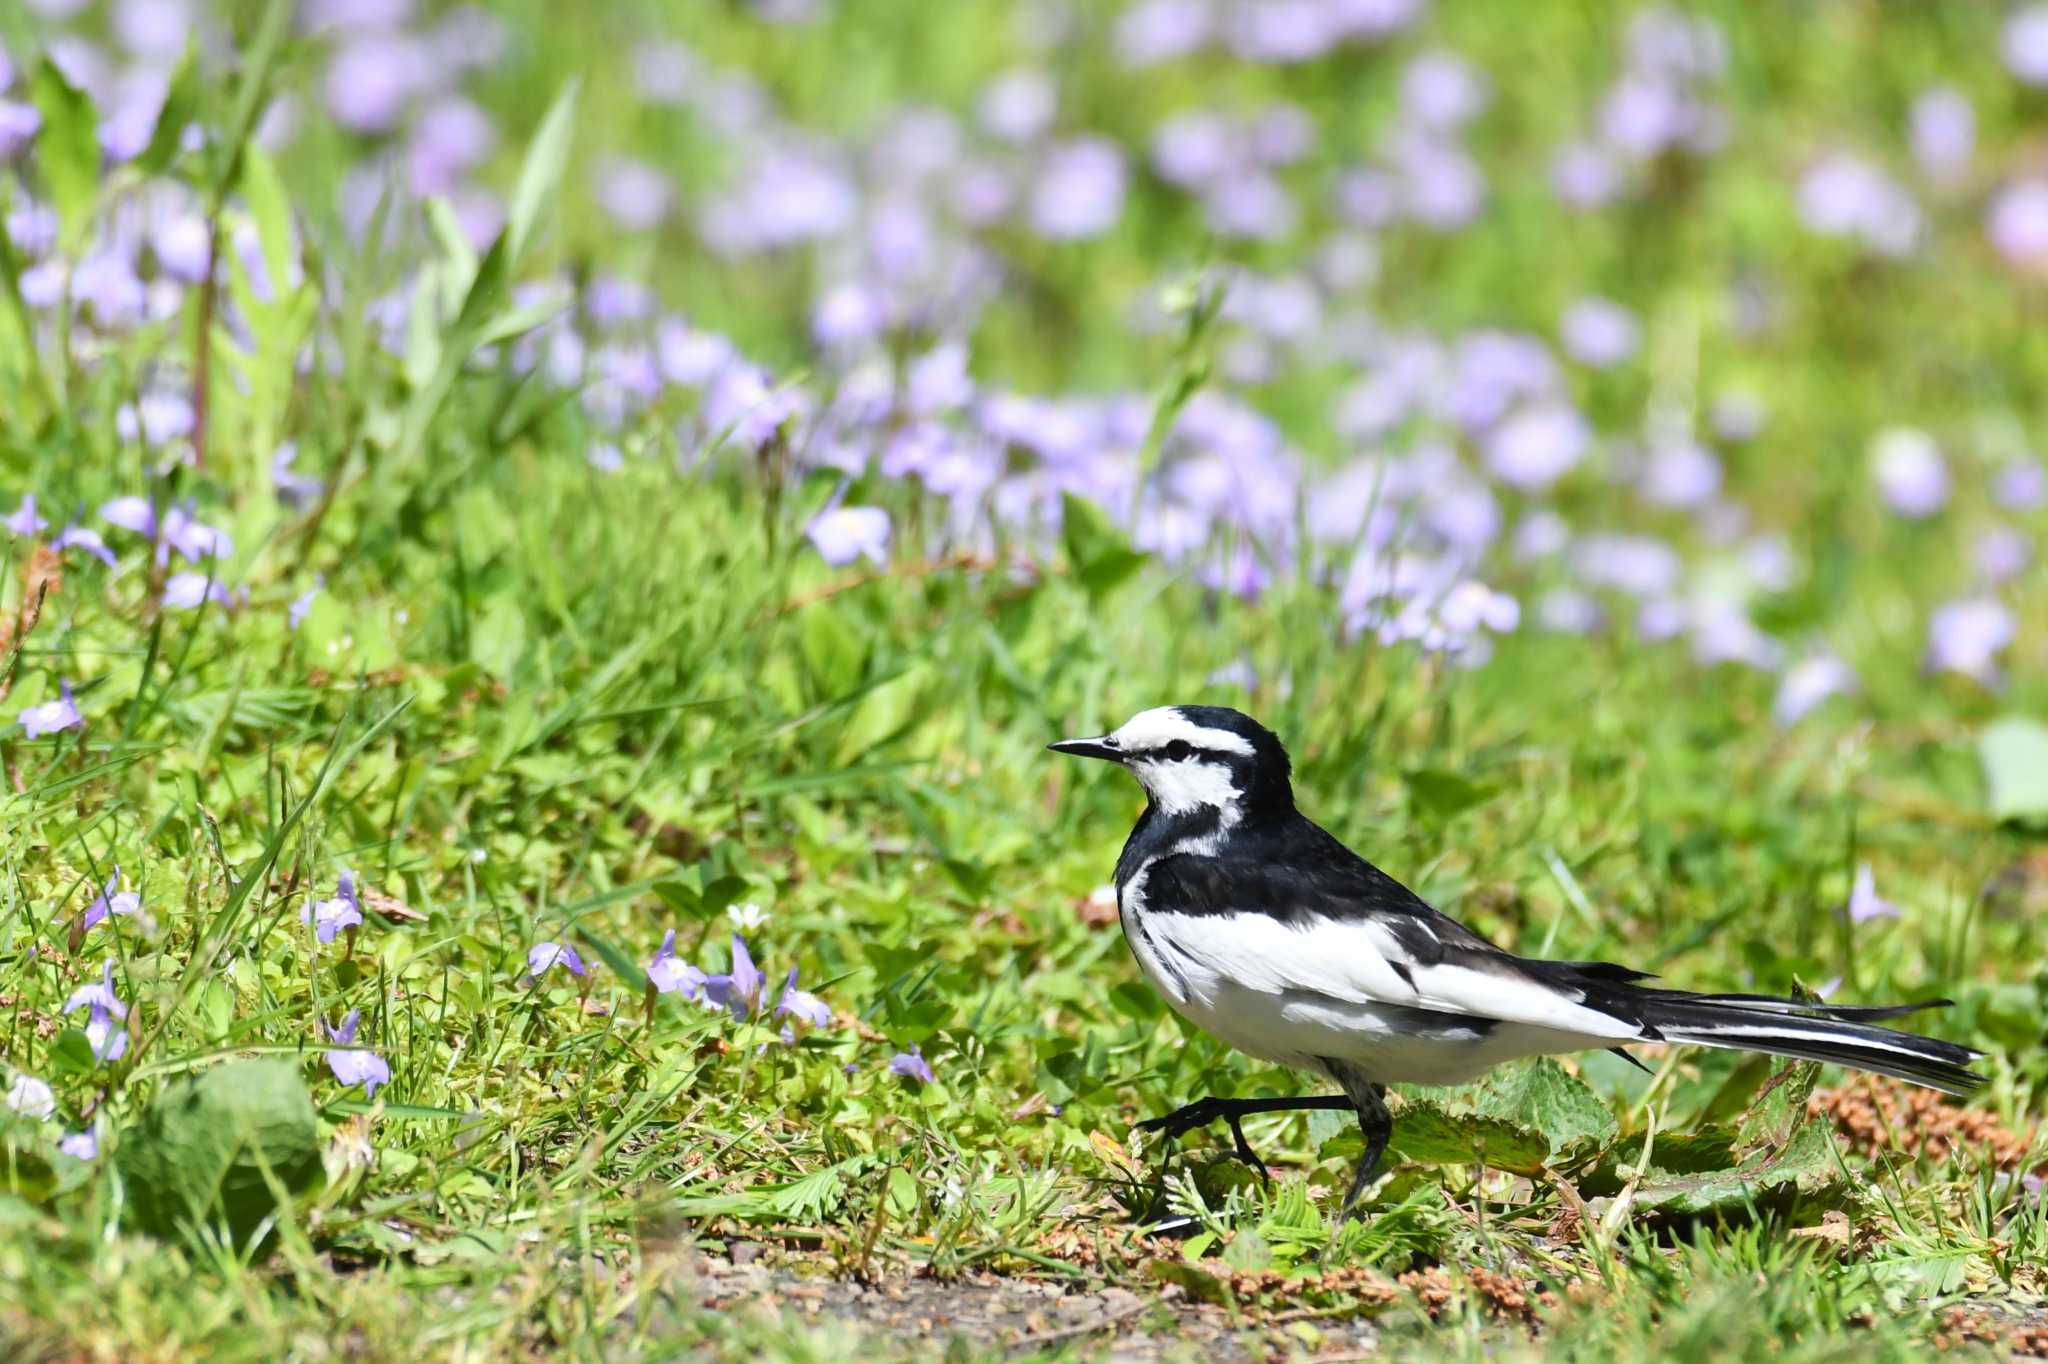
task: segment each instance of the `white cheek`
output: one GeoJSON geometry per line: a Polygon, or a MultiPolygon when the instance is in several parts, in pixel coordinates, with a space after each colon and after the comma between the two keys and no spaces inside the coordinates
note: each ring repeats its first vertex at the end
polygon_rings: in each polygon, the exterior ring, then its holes
{"type": "Polygon", "coordinates": [[[1166,814],[1181,814],[1204,808],[1232,809],[1240,794],[1233,782],[1229,769],[1221,765],[1195,761],[1143,761],[1133,765],[1134,773],[1166,814]]]}

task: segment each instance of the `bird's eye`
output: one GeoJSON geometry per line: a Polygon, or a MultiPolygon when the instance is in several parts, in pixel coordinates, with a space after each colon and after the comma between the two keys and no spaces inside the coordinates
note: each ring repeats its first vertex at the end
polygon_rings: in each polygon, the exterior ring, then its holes
{"type": "Polygon", "coordinates": [[[1174,740],[1167,744],[1163,751],[1165,758],[1170,761],[1178,762],[1192,757],[1194,753],[1192,746],[1187,742],[1180,740],[1174,740]]]}

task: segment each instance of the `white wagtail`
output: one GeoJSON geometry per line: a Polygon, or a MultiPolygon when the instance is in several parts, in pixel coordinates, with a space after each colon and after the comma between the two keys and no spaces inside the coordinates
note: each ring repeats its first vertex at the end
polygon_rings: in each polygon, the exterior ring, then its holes
{"type": "Polygon", "coordinates": [[[1294,808],[1288,753],[1274,734],[1235,709],[1187,704],[1143,711],[1110,735],[1054,742],[1053,751],[1115,762],[1130,770],[1150,798],[1123,850],[1114,874],[1121,925],[1138,964],[1179,1014],[1249,1056],[1329,1077],[1344,1096],[1273,1099],[1202,1099],[1139,1126],[1174,1137],[1219,1117],[1229,1121],[1239,1158],[1267,1173],[1240,1130],[1246,1115],[1295,1109],[1356,1110],[1366,1145],[1342,1209],[1349,1214],[1379,1162],[1392,1131],[1383,1088],[1388,1084],[1457,1085],[1513,1058],[1623,1046],[1641,1042],[1679,1042],[1847,1065],[1961,1094],[1983,1083],[1967,1066],[1979,1053],[1962,1046],[1876,1026],[1869,1022],[1950,1003],[1946,999],[1894,1006],[1830,1006],[1748,993],[1704,995],[1637,985],[1650,974],[1603,962],[1530,960],[1503,951],[1424,901],[1294,808]]]}

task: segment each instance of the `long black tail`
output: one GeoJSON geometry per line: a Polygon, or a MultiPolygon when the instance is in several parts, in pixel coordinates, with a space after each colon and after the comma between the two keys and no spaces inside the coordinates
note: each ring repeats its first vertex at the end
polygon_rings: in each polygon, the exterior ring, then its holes
{"type": "Polygon", "coordinates": [[[1981,1053],[1965,1046],[1874,1025],[1869,1021],[1951,1004],[1949,999],[1896,1006],[1828,1006],[1754,995],[1700,995],[1653,989],[1636,991],[1634,1000],[1645,1025],[1669,1041],[1756,1052],[1819,1062],[1838,1063],[1965,1096],[1984,1083],[1984,1077],[1967,1068],[1981,1053]]]}

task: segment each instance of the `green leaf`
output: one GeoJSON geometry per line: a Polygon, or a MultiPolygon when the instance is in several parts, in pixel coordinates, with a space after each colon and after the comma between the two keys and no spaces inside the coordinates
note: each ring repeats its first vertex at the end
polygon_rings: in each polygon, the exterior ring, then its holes
{"type": "Polygon", "coordinates": [[[258,148],[251,146],[244,153],[240,187],[255,226],[264,267],[274,290],[281,296],[289,286],[293,247],[292,218],[289,193],[273,161],[258,148]]]}
{"type": "Polygon", "coordinates": [[[145,175],[158,175],[167,169],[181,150],[183,133],[196,117],[204,92],[204,88],[193,49],[189,46],[172,78],[150,142],[133,164],[145,175]]]}
{"type": "Polygon", "coordinates": [[[527,151],[507,210],[506,236],[511,254],[515,259],[525,252],[544,209],[554,198],[565,169],[573,137],[578,86],[573,80],[552,103],[527,151]]]}
{"type": "Polygon", "coordinates": [[[1418,811],[1440,821],[1447,820],[1489,799],[1494,793],[1492,788],[1481,785],[1453,772],[1431,769],[1415,769],[1403,774],[1411,802],[1418,811]]]}
{"type": "Polygon", "coordinates": [[[816,603],[800,611],[798,622],[798,648],[820,694],[837,697],[851,690],[858,682],[864,666],[866,650],[862,642],[838,611],[827,603],[816,603]]]}
{"type": "Polygon", "coordinates": [[[672,880],[665,880],[656,883],[652,888],[657,896],[680,913],[695,916],[702,914],[702,898],[697,890],[683,882],[672,880]]]}
{"type": "Polygon", "coordinates": [[[267,1220],[280,1212],[273,1183],[294,1199],[312,1194],[325,1183],[317,1121],[305,1083],[296,1067],[276,1060],[237,1060],[168,1085],[155,1098],[140,1123],[122,1134],[116,1158],[127,1204],[139,1228],[156,1236],[191,1235],[195,1228],[225,1223],[236,1247],[245,1246],[267,1220]]]}
{"type": "Polygon", "coordinates": [[[1794,1061],[1770,1077],[1737,1124],[1735,1143],[1738,1149],[1781,1148],[1788,1144],[1799,1129],[1809,1124],[1808,1101],[1816,1086],[1821,1067],[1814,1062],[1794,1061]]]}
{"type": "Polygon", "coordinates": [[[101,155],[95,111],[90,96],[70,84],[53,61],[45,55],[32,76],[30,94],[43,120],[36,144],[36,158],[59,215],[67,252],[74,251],[84,240],[99,192],[101,155]]]}
{"type": "Polygon", "coordinates": [[[502,592],[488,599],[481,611],[472,617],[470,633],[470,655],[473,660],[500,681],[511,681],[527,647],[525,613],[509,592],[502,592]]]}
{"type": "Polygon", "coordinates": [[[1132,549],[1125,537],[1094,502],[1063,493],[1062,536],[1071,571],[1093,600],[1099,601],[1142,566],[1145,556],[1132,549]]]}
{"type": "Polygon", "coordinates": [[[748,888],[746,881],[735,875],[723,875],[707,881],[703,886],[697,912],[706,917],[714,916],[738,901],[748,888]]]}
{"type": "Polygon", "coordinates": [[[1524,1174],[1540,1173],[1547,1163],[1551,1145],[1542,1134],[1512,1120],[1473,1114],[1453,1114],[1436,1102],[1414,1099],[1403,1106],[1396,1117],[1389,1148],[1406,1160],[1426,1164],[1459,1164],[1480,1161],[1493,1168],[1524,1174]]]}
{"type": "Polygon", "coordinates": [[[899,1218],[914,1216],[923,1200],[916,1179],[905,1169],[899,1166],[890,1169],[886,1184],[888,1201],[891,1209],[899,1218]]]}
{"type": "Polygon", "coordinates": [[[2048,822],[2048,726],[2024,716],[2007,716],[1989,725],[1979,737],[1978,750],[1985,777],[1989,810],[1996,819],[2031,823],[2048,822]]]}
{"type": "Polygon", "coordinates": [[[1724,1214],[1754,1203],[1780,1208],[1803,1201],[1817,1201],[1831,1205],[1844,1205],[1853,1200],[1851,1192],[1837,1182],[1840,1166],[1833,1148],[1832,1134],[1824,1123],[1810,1122],[1799,1129],[1785,1146],[1757,1154],[1736,1168],[1642,1184],[1637,1190],[1636,1207],[1676,1215],[1724,1214]]]}
{"type": "Polygon", "coordinates": [[[1475,1106],[1478,1114],[1534,1127],[1548,1142],[1549,1154],[1553,1159],[1568,1151],[1584,1150],[1606,1144],[1619,1129],[1614,1115],[1583,1082],[1566,1072],[1555,1060],[1543,1056],[1526,1065],[1495,1072],[1484,1087],[1475,1106]]]}
{"type": "Polygon", "coordinates": [[[98,1065],[87,1036],[79,1029],[67,1028],[59,1034],[49,1053],[49,1064],[52,1071],[59,1074],[90,1075],[98,1065]]]}

